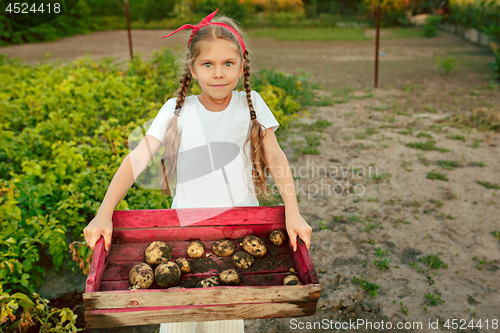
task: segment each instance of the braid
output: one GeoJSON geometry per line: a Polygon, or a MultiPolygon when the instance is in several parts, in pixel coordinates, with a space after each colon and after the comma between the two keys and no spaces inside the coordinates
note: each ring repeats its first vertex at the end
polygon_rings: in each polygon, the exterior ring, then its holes
{"type": "Polygon", "coordinates": [[[189,89],[190,84],[192,79],[192,75],[188,64],[186,64],[184,73],[180,81],[180,85],[179,87],[174,115],[169,122],[166,129],[165,150],[161,160],[162,164],[163,177],[161,178],[160,183],[165,186],[161,186],[161,189],[165,188],[164,192],[168,195],[172,195],[171,191],[168,184],[168,179],[172,182],[176,174],[176,170],[178,155],[178,150],[180,143],[180,134],[178,124],[178,120],[182,107],[185,102],[189,89]],[[165,160],[167,160],[167,165],[165,169],[165,160]]]}
{"type": "MultiPolygon", "coordinates": [[[[192,79],[192,75],[191,73],[189,64],[186,64],[184,74],[181,79],[180,81],[180,85],[177,96],[176,111],[181,109],[184,103],[188,93],[190,84],[192,79]]],[[[176,113],[177,117],[178,116],[180,115],[176,113]]]]}
{"type": "Polygon", "coordinates": [[[256,114],[251,97],[251,90],[249,81],[250,77],[250,69],[248,55],[248,50],[243,54],[244,63],[243,67],[244,71],[244,87],[246,92],[247,100],[250,111],[250,115],[251,123],[249,131],[249,136],[245,143],[250,142],[252,170],[252,176],[257,194],[258,197],[268,201],[272,198],[270,194],[274,194],[274,191],[270,189],[267,183],[267,177],[269,173],[269,169],[265,167],[267,164],[265,160],[264,148],[261,143],[261,139],[262,131],[260,123],[257,121],[256,114]]]}
{"type": "Polygon", "coordinates": [[[248,105],[250,110],[251,120],[252,120],[256,119],[256,115],[251,97],[251,90],[249,81],[250,75],[250,69],[248,55],[248,51],[245,51],[244,56],[243,54],[244,62],[244,86],[246,93],[248,105]]]}

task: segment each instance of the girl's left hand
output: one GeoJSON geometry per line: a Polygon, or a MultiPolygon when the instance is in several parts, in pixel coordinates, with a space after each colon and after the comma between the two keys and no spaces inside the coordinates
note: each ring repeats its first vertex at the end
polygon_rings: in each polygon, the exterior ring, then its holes
{"type": "Polygon", "coordinates": [[[299,213],[295,213],[291,214],[286,214],[286,226],[287,232],[290,238],[290,241],[295,252],[297,249],[297,236],[299,236],[306,246],[309,251],[312,231],[311,227],[302,217],[299,213]]]}

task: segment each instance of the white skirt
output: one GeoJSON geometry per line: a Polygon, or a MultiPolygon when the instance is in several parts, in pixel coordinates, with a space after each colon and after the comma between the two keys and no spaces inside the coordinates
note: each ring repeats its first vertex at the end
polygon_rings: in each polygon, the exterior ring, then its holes
{"type": "Polygon", "coordinates": [[[244,333],[244,320],[221,320],[219,321],[193,322],[183,322],[165,323],[160,325],[160,333],[244,333]]]}

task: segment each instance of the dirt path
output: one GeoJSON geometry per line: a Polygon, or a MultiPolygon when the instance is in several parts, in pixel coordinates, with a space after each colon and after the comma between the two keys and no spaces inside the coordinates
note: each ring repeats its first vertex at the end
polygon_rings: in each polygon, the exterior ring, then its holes
{"type": "MultiPolygon", "coordinates": [[[[418,38],[383,41],[380,51],[387,54],[381,58],[379,90],[373,90],[373,42],[279,42],[268,39],[251,40],[253,70],[264,67],[293,72],[301,68],[312,74],[312,80],[324,84],[323,97],[334,105],[311,108],[311,118],[302,120],[310,124],[320,118],[334,123],[323,132],[309,133],[321,138],[320,155],[294,156],[294,147],[304,136],[289,135],[285,150],[295,171],[299,172],[297,182],[301,212],[314,229],[311,255],[323,287],[316,316],[299,318],[297,323],[288,319],[246,320],[246,332],[321,332],[329,330],[319,328],[299,330],[299,321],[304,325],[322,320],[346,322],[364,318],[373,324],[390,321],[394,326],[380,332],[451,332],[443,327],[448,319],[464,319],[468,325],[473,319],[474,327],[463,332],[491,332],[492,319],[500,319],[500,284],[499,280],[500,242],[498,216],[500,212],[500,191],[483,187],[477,181],[500,182],[500,133],[461,130],[444,124],[442,119],[457,112],[467,114],[479,108],[499,115],[500,90],[489,82],[487,63],[493,56],[486,50],[467,43],[452,35],[441,33],[439,37],[431,39],[418,38]],[[435,55],[443,57],[455,56],[461,63],[447,76],[436,67],[435,55]],[[380,286],[377,296],[373,298],[352,280],[362,276],[368,281],[380,286]],[[405,144],[435,140],[435,145],[448,151],[414,149],[405,144]],[[423,323],[423,329],[396,330],[396,322],[423,323]],[[449,181],[427,178],[432,171],[446,175],[449,181]],[[439,330],[428,329],[429,321],[439,320],[439,330]],[[434,258],[432,269],[426,265],[424,258],[434,258]],[[348,186],[363,196],[346,191],[348,186]],[[452,139],[456,135],[461,135],[465,141],[452,139]],[[489,320],[490,329],[486,330],[485,320],[489,320]],[[352,173],[353,167],[362,174],[352,173]],[[476,326],[482,319],[482,329],[476,326]]],[[[116,31],[66,38],[55,43],[35,44],[0,48],[0,53],[24,57],[32,63],[44,58],[45,52],[52,52],[51,58],[74,59],[88,52],[94,57],[114,56],[122,60],[129,59],[125,31],[116,31]]],[[[146,55],[160,46],[177,46],[184,38],[160,39],[168,31],[133,31],[135,51],[146,55]]],[[[141,329],[121,328],[112,332],[155,332],[157,325],[141,329]]],[[[372,332],[363,327],[335,331],[372,332]]]]}
{"type": "MultiPolygon", "coordinates": [[[[490,71],[484,64],[493,60],[492,52],[465,42],[455,35],[441,32],[438,37],[429,39],[424,38],[391,39],[381,41],[380,52],[386,55],[380,58],[379,86],[399,88],[415,84],[426,85],[443,83],[461,86],[464,80],[470,86],[483,84],[490,71]],[[454,56],[461,62],[456,70],[444,78],[436,67],[435,55],[443,57],[454,56]]],[[[274,68],[290,73],[298,73],[297,69],[302,69],[312,74],[312,80],[323,85],[327,88],[341,87],[348,85],[362,88],[373,87],[374,67],[374,42],[298,42],[276,41],[269,38],[250,39],[251,63],[254,71],[263,67],[274,68]]],[[[29,62],[36,62],[44,59],[46,54],[50,53],[50,60],[61,59],[69,62],[87,54],[94,58],[113,56],[121,61],[129,59],[129,54],[127,34],[125,30],[99,32],[64,38],[56,42],[18,45],[7,47],[0,47],[0,53],[25,59],[29,62]]],[[[154,51],[163,46],[173,47],[180,57],[183,53],[182,49],[187,35],[178,34],[168,38],[160,38],[172,30],[133,30],[132,35],[134,54],[142,54],[146,59],[154,51]]]]}

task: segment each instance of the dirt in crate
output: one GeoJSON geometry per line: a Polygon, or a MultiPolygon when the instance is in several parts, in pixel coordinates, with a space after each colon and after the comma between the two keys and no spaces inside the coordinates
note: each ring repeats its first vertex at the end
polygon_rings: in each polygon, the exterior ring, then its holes
{"type": "MultiPolygon", "coordinates": [[[[199,281],[210,276],[216,276],[223,271],[227,269],[234,268],[242,275],[252,276],[252,278],[247,278],[243,277],[241,285],[245,285],[245,280],[254,285],[257,283],[262,283],[262,285],[270,285],[277,280],[271,276],[276,274],[288,272],[292,268],[296,270],[296,268],[289,252],[284,250],[282,246],[281,250],[267,239],[262,238],[268,250],[266,255],[261,258],[255,258],[254,264],[249,269],[242,269],[235,267],[232,263],[231,257],[218,257],[213,254],[197,259],[191,260],[192,269],[191,274],[181,277],[180,285],[186,288],[195,288],[199,281]]],[[[241,246],[237,245],[236,251],[242,250],[241,246]]],[[[243,240],[239,239],[238,244],[243,240]]]]}

